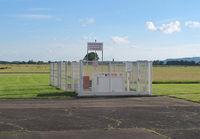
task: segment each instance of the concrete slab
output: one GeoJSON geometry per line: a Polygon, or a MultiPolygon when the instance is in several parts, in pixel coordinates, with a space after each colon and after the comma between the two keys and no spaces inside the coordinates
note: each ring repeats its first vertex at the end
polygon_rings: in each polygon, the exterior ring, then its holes
{"type": "Polygon", "coordinates": [[[157,135],[153,133],[147,131],[143,129],[115,129],[113,130],[89,130],[71,131],[54,132],[50,132],[32,133],[25,133],[7,134],[0,134],[0,138],[5,139],[46,139],[65,139],[63,138],[72,139],[166,139],[165,137],[157,135]]]}
{"type": "Polygon", "coordinates": [[[169,137],[185,139],[190,138],[196,138],[200,137],[200,104],[178,99],[166,97],[119,97],[115,98],[91,98],[69,99],[33,99],[29,100],[27,99],[23,100],[17,99],[1,99],[0,104],[0,138],[13,137],[11,138],[17,137],[26,138],[46,136],[50,135],[53,136],[67,136],[75,138],[76,132],[79,139],[78,133],[83,134],[88,138],[93,135],[97,135],[97,137],[102,137],[99,135],[106,135],[102,138],[111,136],[110,135],[128,137],[124,132],[128,132],[131,135],[135,134],[138,138],[141,137],[145,138],[146,133],[153,135],[160,136],[149,132],[143,128],[152,130],[169,137]],[[107,129],[121,129],[119,130],[105,130],[107,129]]]}

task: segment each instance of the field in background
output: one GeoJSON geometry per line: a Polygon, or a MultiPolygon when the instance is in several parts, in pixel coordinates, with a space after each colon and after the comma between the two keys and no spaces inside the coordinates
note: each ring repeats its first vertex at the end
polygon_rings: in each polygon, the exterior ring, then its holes
{"type": "Polygon", "coordinates": [[[74,94],[69,93],[71,92],[66,92],[59,90],[56,89],[56,88],[49,86],[49,79],[50,79],[48,74],[0,74],[0,98],[61,98],[69,97],[74,94]]]}
{"type": "MultiPolygon", "coordinates": [[[[200,82],[200,66],[153,66],[153,82],[156,83],[163,83],[178,82],[176,83],[183,82],[200,82]]],[[[50,72],[50,68],[49,64],[43,64],[39,65],[35,64],[18,64],[20,65],[12,64],[0,64],[0,72],[50,72]]]]}
{"type": "Polygon", "coordinates": [[[181,82],[200,82],[200,66],[154,66],[153,69],[153,82],[158,83],[160,83],[165,82],[163,83],[178,82],[176,83],[181,82]]]}
{"type": "MultiPolygon", "coordinates": [[[[153,66],[153,82],[157,84],[153,84],[153,94],[158,95],[166,95],[175,97],[195,101],[200,101],[200,84],[194,82],[200,82],[200,66],[153,66]]],[[[0,98],[59,98],[68,97],[74,94],[72,94],[61,91],[49,86],[49,73],[45,74],[0,74],[0,98]]],[[[9,65],[0,65],[0,66],[0,72],[49,72],[49,64],[37,65],[13,65],[7,64],[9,65]],[[1,69],[3,67],[10,67],[6,69],[1,69]]]]}
{"type": "Polygon", "coordinates": [[[0,64],[0,72],[50,72],[50,68],[49,66],[51,65],[47,64],[0,64]]]}

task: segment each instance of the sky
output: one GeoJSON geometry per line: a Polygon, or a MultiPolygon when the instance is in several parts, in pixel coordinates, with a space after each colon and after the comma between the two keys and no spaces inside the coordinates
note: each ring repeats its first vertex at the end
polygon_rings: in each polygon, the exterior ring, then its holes
{"type": "MultiPolygon", "coordinates": [[[[32,60],[36,61],[40,60],[45,61],[71,61],[83,59],[87,51],[87,42],[103,42],[104,46],[104,60],[128,61],[143,60],[163,60],[169,58],[196,57],[200,55],[200,0],[111,0],[0,0],[0,61],[23,61],[32,60]]],[[[101,52],[97,53],[101,56],[101,52]]]]}

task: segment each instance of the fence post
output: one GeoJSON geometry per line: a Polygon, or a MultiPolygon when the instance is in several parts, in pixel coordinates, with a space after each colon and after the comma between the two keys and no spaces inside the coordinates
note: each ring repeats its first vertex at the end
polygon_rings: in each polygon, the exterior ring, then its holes
{"type": "Polygon", "coordinates": [[[148,78],[149,82],[149,95],[152,95],[152,62],[148,62],[149,72],[149,80],[148,78]]]}
{"type": "Polygon", "coordinates": [[[112,87],[111,74],[111,62],[109,62],[109,89],[111,93],[112,91],[112,87]]]}
{"type": "Polygon", "coordinates": [[[137,60],[136,65],[136,91],[140,90],[139,89],[139,64],[137,60]]]}
{"type": "Polygon", "coordinates": [[[65,79],[66,77],[65,82],[65,90],[66,92],[68,88],[67,84],[68,86],[68,76],[67,71],[68,65],[67,67],[67,62],[65,62],[65,79]]]}
{"type": "Polygon", "coordinates": [[[72,62],[71,65],[71,88],[73,92],[74,90],[74,62],[72,62]]]}
{"type": "Polygon", "coordinates": [[[80,62],[80,84],[79,82],[80,86],[79,84],[80,90],[79,94],[80,93],[81,96],[82,92],[82,86],[83,88],[82,81],[82,66],[83,64],[81,59],[80,62]]]}
{"type": "Polygon", "coordinates": [[[49,68],[50,66],[50,86],[52,86],[52,64],[51,62],[49,68]]]}

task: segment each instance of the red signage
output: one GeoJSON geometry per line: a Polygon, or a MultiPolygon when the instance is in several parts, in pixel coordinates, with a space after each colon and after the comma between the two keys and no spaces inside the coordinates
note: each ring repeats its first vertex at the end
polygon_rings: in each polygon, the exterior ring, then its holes
{"type": "Polygon", "coordinates": [[[88,42],[88,43],[87,47],[88,45],[88,50],[102,51],[103,51],[103,43],[102,43],[88,42]]]}

